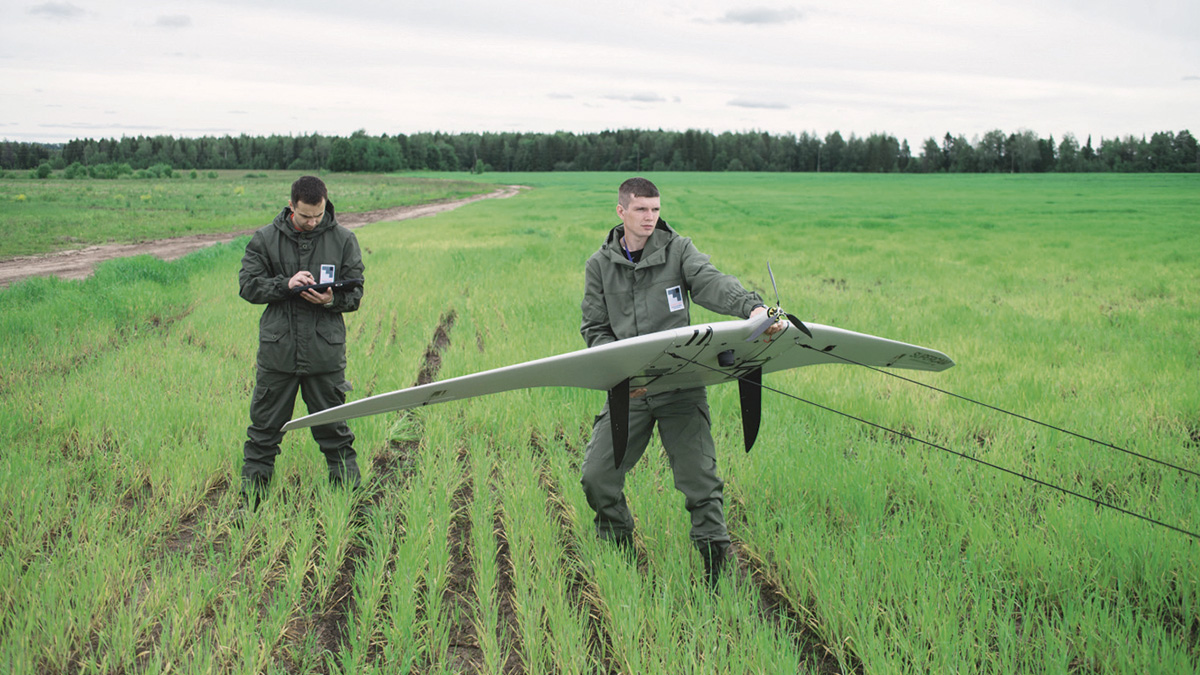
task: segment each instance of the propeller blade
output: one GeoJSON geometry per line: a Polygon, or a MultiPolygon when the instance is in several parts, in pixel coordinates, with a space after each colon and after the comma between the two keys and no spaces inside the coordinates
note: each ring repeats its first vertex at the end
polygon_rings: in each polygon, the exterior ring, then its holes
{"type": "Polygon", "coordinates": [[[789,321],[790,322],[804,333],[810,338],[814,337],[811,331],[794,315],[790,313],[786,315],[789,321]]]}
{"type": "Polygon", "coordinates": [[[769,262],[767,261],[768,271],[776,298],[776,305],[777,307],[781,306],[781,302],[775,279],[769,262]]]}
{"type": "Polygon", "coordinates": [[[619,469],[622,464],[627,448],[628,437],[630,380],[627,378],[608,391],[608,409],[614,456],[615,467],[619,469]]]}
{"type": "Polygon", "coordinates": [[[761,418],[762,368],[756,368],[742,376],[739,380],[739,393],[745,448],[746,452],[750,451],[756,440],[761,418]]]}
{"type": "Polygon", "coordinates": [[[769,311],[763,320],[763,321],[746,340],[746,342],[753,342],[766,331],[769,327],[775,323],[777,319],[770,315],[769,311]]]}

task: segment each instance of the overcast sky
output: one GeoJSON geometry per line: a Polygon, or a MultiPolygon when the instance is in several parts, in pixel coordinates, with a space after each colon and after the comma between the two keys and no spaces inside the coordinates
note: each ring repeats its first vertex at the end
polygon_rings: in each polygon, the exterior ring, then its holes
{"type": "Polygon", "coordinates": [[[360,128],[373,135],[439,131],[589,132],[622,128],[868,135],[885,131],[918,147],[924,139],[951,133],[973,139],[992,129],[1101,138],[1187,129],[1200,135],[1200,0],[762,0],[573,1],[569,0],[466,1],[312,0],[3,0],[0,11],[0,140],[59,142],[84,137],[306,134],[347,135],[360,128]]]}

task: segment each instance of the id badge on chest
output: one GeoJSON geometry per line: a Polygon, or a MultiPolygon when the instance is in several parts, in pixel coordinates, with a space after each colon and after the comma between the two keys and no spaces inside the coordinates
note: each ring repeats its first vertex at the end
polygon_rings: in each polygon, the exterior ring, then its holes
{"type": "Polygon", "coordinates": [[[318,283],[329,283],[336,280],[335,272],[336,266],[329,264],[324,264],[320,266],[320,277],[318,283]]]}
{"type": "Polygon", "coordinates": [[[679,285],[666,289],[668,305],[671,312],[682,311],[685,307],[682,290],[679,285]]]}

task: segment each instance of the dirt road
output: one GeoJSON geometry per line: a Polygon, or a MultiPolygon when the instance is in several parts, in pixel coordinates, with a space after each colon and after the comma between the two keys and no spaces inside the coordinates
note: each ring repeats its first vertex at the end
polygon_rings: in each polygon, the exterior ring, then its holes
{"type": "MultiPolygon", "coordinates": [[[[37,256],[22,256],[0,261],[0,289],[31,276],[57,276],[64,279],[82,279],[90,276],[98,263],[117,258],[145,254],[150,254],[165,260],[171,260],[207,246],[230,241],[240,236],[252,234],[259,226],[235,232],[195,235],[128,244],[107,244],[37,256]]],[[[452,210],[464,205],[485,199],[512,197],[521,190],[522,186],[507,186],[489,193],[471,196],[466,199],[442,201],[412,206],[403,206],[368,212],[338,214],[339,223],[350,229],[373,223],[405,220],[433,215],[452,210]]]]}

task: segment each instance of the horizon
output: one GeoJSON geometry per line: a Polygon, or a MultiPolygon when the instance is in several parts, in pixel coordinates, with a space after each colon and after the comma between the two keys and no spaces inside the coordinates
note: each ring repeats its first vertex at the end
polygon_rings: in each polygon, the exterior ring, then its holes
{"type": "MultiPolygon", "coordinates": [[[[425,130],[410,132],[385,132],[378,134],[366,133],[367,138],[430,136],[484,135],[489,134],[552,135],[563,133],[578,136],[628,132],[647,133],[673,133],[682,134],[690,131],[720,136],[724,134],[755,134],[766,133],[777,138],[792,136],[799,138],[804,134],[823,143],[834,133],[839,133],[844,141],[851,138],[866,139],[876,136],[891,137],[902,143],[908,142],[910,148],[917,148],[919,144],[931,139],[940,143],[948,134],[955,139],[964,138],[973,144],[977,144],[983,134],[1000,130],[1006,137],[1034,130],[1027,128],[1013,130],[991,129],[971,137],[949,131],[936,135],[923,136],[918,142],[884,131],[872,132],[868,134],[846,133],[836,129],[824,134],[807,131],[774,133],[754,129],[713,131],[708,129],[615,128],[596,131],[582,132],[559,129],[554,131],[474,131],[454,132],[425,130]]],[[[238,132],[192,136],[167,134],[163,133],[113,136],[82,136],[60,141],[24,141],[0,137],[0,143],[23,143],[47,146],[64,146],[73,142],[78,142],[165,137],[194,140],[205,138],[264,138],[277,137],[300,138],[318,136],[329,138],[350,138],[360,130],[346,134],[328,134],[317,132],[296,132],[253,134],[238,132]]],[[[1143,134],[1115,134],[1111,136],[1080,135],[1067,130],[1082,146],[1090,138],[1100,141],[1113,139],[1122,140],[1130,138],[1146,141],[1155,133],[1192,133],[1190,128],[1176,129],[1161,129],[1143,134]]],[[[1038,139],[1055,139],[1055,134],[1038,135],[1038,139]]]]}

